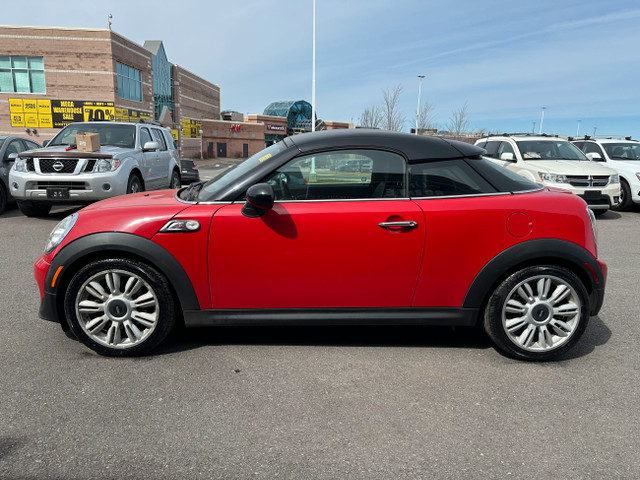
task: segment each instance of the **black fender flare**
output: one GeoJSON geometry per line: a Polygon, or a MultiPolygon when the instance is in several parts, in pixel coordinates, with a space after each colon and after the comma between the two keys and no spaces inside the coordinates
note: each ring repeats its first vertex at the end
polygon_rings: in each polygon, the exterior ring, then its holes
{"type": "Polygon", "coordinates": [[[599,264],[592,254],[582,247],[569,241],[557,239],[536,239],[514,245],[503,251],[490,260],[475,277],[464,298],[463,307],[468,308],[481,308],[485,300],[498,281],[505,277],[519,265],[532,264],[538,260],[568,266],[581,273],[580,278],[589,282],[585,285],[590,293],[591,299],[591,314],[596,315],[602,304],[604,295],[605,277],[599,264]]]}
{"type": "Polygon", "coordinates": [[[77,270],[73,266],[88,256],[93,256],[97,253],[109,252],[116,256],[120,252],[130,257],[139,258],[153,266],[163,274],[176,293],[182,310],[200,310],[200,304],[190,279],[182,266],[166,249],[146,238],[132,234],[120,232],[102,232],[83,236],[71,242],[60,250],[53,259],[45,278],[45,297],[41,305],[40,316],[46,320],[60,321],[58,311],[56,298],[59,292],[59,287],[69,282],[70,272],[77,270]],[[60,266],[63,267],[54,284],[53,279],[60,266]]]}

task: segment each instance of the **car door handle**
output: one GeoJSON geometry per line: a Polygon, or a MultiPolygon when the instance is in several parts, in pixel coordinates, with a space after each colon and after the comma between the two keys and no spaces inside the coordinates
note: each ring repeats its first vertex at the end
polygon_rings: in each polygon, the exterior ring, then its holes
{"type": "Polygon", "coordinates": [[[416,228],[419,224],[415,221],[394,221],[392,222],[382,222],[378,224],[381,227],[387,229],[411,228],[416,228]]]}

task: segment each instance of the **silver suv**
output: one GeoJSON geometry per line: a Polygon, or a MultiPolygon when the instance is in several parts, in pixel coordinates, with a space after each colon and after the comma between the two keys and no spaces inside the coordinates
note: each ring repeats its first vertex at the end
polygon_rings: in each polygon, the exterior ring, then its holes
{"type": "Polygon", "coordinates": [[[27,216],[45,216],[54,204],[71,204],[86,203],[128,193],[167,188],[179,188],[181,184],[178,152],[169,131],[163,127],[147,123],[97,122],[72,123],[62,130],[43,148],[19,154],[9,175],[10,190],[20,209],[27,216]],[[91,152],[77,150],[76,136],[83,133],[97,133],[101,142],[99,150],[91,152]]]}

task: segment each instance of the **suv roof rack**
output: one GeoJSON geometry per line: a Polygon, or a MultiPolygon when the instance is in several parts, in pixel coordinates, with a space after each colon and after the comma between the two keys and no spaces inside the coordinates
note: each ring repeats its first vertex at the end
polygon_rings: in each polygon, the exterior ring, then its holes
{"type": "Polygon", "coordinates": [[[542,137],[559,138],[559,135],[555,134],[550,134],[544,133],[540,134],[527,132],[517,132],[509,133],[505,132],[500,134],[489,134],[482,138],[487,138],[499,136],[501,137],[503,136],[507,137],[520,136],[524,137],[528,136],[531,137],[533,136],[538,137],[542,137]]]}
{"type": "Polygon", "coordinates": [[[582,140],[595,140],[593,141],[602,140],[622,140],[638,142],[638,140],[634,140],[631,136],[610,136],[612,135],[604,136],[595,136],[585,135],[582,137],[568,137],[569,141],[582,140]]]}
{"type": "Polygon", "coordinates": [[[141,118],[139,119],[139,123],[152,124],[158,126],[162,126],[162,125],[159,121],[141,118]]]}

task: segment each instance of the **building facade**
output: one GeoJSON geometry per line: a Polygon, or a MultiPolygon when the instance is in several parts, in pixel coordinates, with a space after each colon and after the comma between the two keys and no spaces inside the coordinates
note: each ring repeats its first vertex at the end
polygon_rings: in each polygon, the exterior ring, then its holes
{"type": "Polygon", "coordinates": [[[220,87],[205,80],[179,66],[169,63],[162,41],[149,41],[141,46],[108,29],[7,26],[0,26],[0,135],[29,135],[40,143],[51,138],[62,128],[70,122],[97,120],[137,121],[141,119],[158,120],[171,129],[183,156],[199,156],[202,118],[220,118],[220,87]]]}

